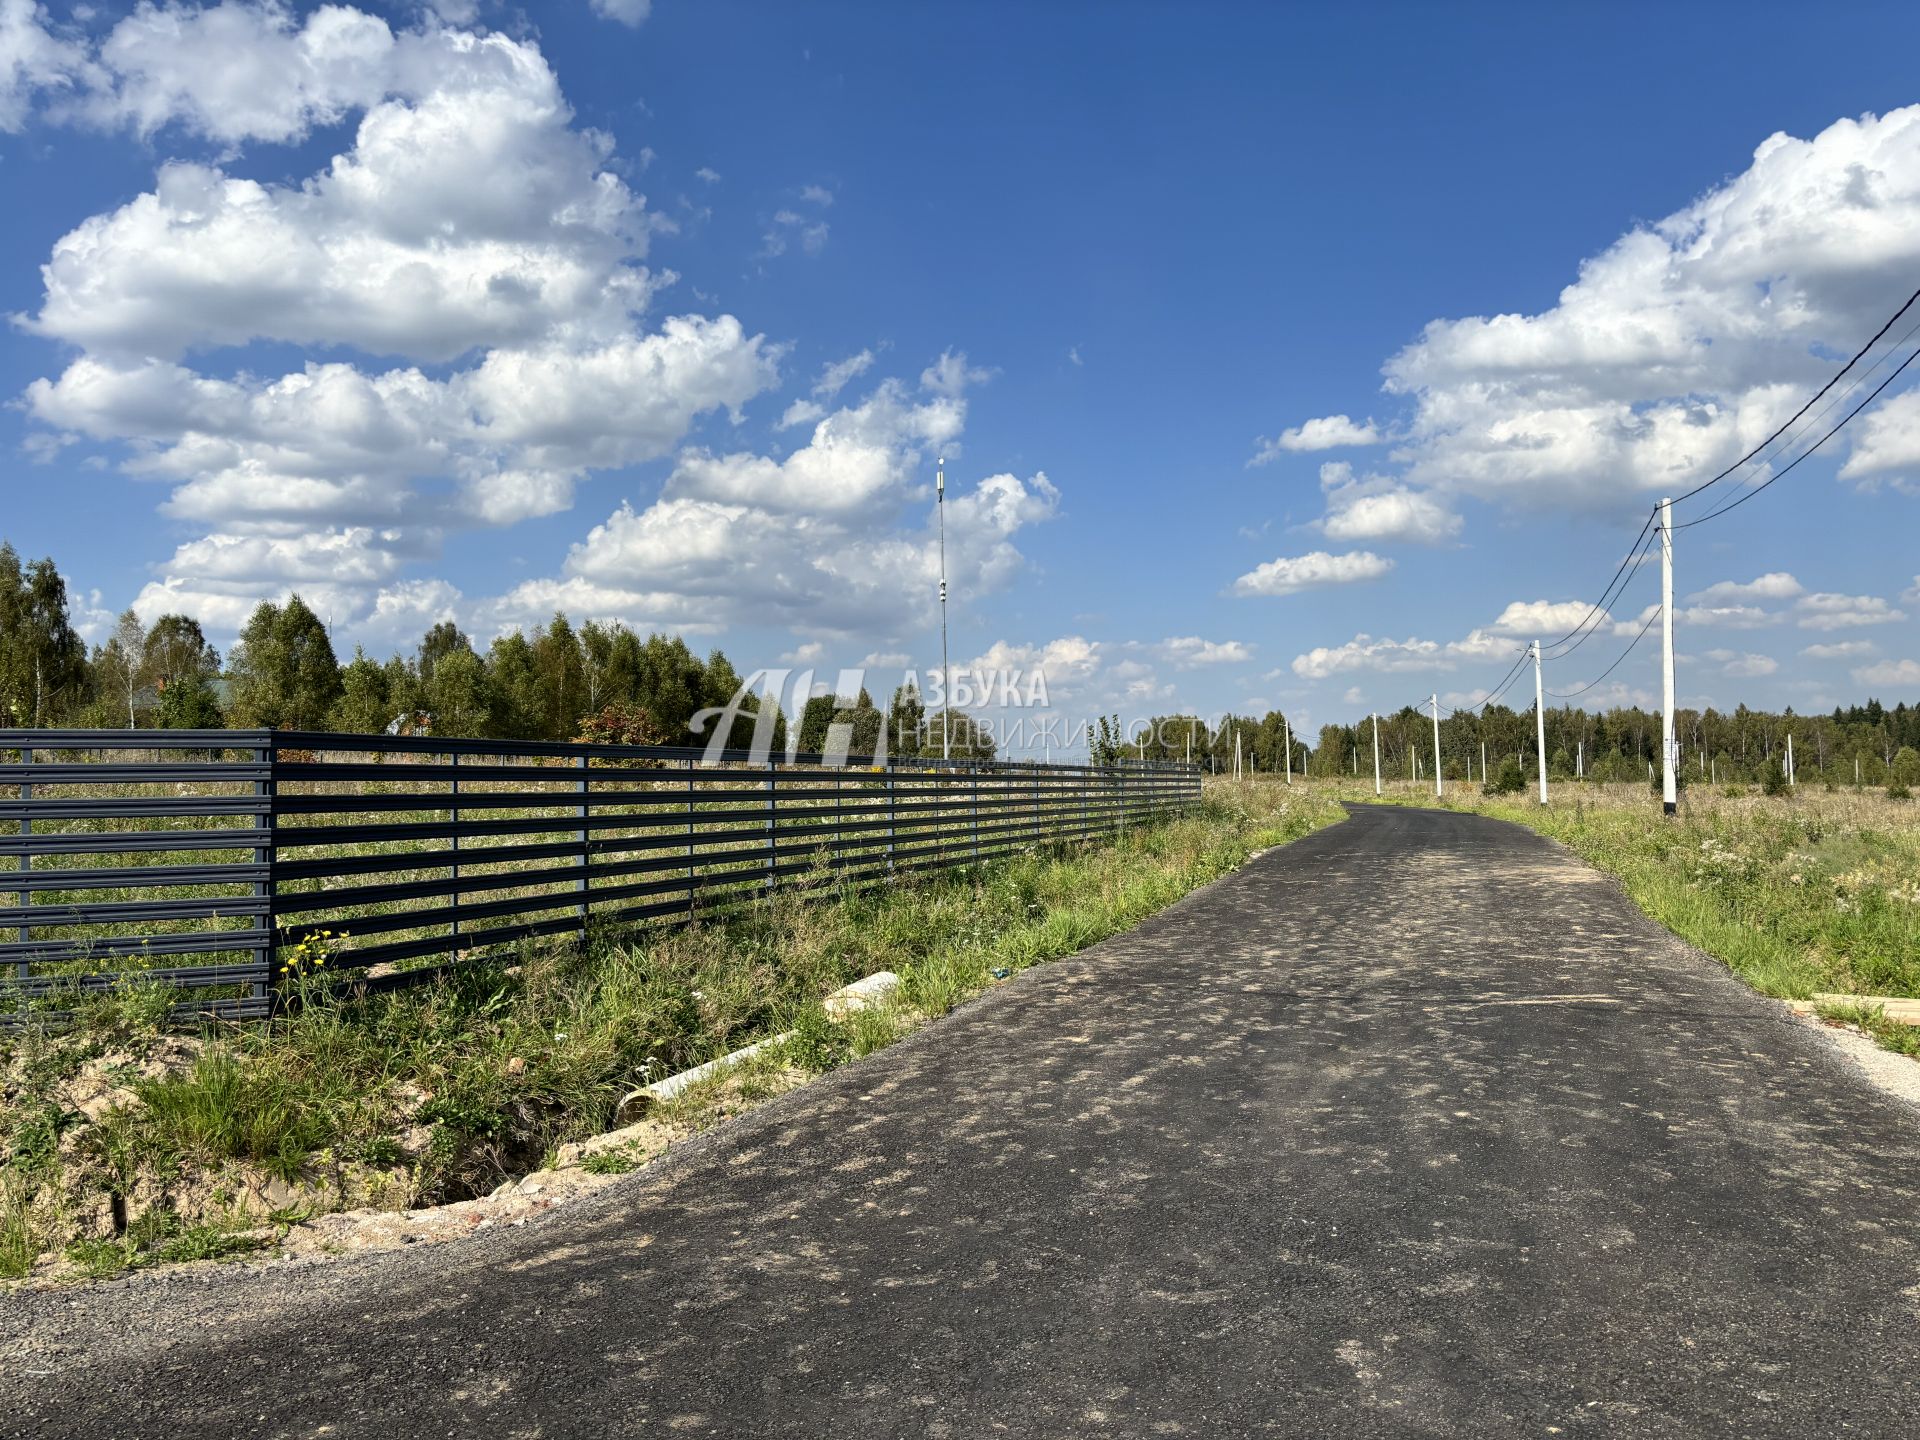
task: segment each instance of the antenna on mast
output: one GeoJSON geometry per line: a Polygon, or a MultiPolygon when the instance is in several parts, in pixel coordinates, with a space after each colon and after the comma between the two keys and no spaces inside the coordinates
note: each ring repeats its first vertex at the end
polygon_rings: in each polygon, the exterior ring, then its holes
{"type": "Polygon", "coordinates": [[[938,460],[936,483],[936,495],[939,535],[939,599],[941,623],[942,663],[942,696],[944,713],[942,717],[942,760],[950,758],[950,734],[952,719],[952,686],[948,654],[947,609],[947,584],[944,549],[944,456],[938,460]]]}

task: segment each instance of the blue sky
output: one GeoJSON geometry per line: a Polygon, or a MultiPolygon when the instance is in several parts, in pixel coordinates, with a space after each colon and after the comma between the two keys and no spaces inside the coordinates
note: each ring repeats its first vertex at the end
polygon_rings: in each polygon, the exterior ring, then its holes
{"type": "MultiPolygon", "coordinates": [[[[1286,709],[1303,728],[1427,694],[1470,702],[1524,638],[1567,630],[1608,577],[1654,497],[1701,480],[1790,413],[1920,282],[1920,131],[1910,8],[1861,6],[1820,27],[1788,7],[1375,7],[641,4],[79,7],[0,0],[0,301],[15,320],[0,346],[7,537],[28,554],[53,553],[97,625],[125,605],[196,612],[223,642],[252,603],[297,589],[333,620],[338,643],[388,653],[448,614],[482,638],[564,608],[724,646],[739,665],[937,666],[930,481],[946,452],[953,659],[1047,670],[1052,699],[1075,710],[1286,709]]],[[[1801,708],[1920,695],[1920,397],[1903,406],[1904,378],[1829,448],[1739,512],[1680,535],[1682,699],[1801,708]]],[[[1549,686],[1572,689],[1623,650],[1655,592],[1647,572],[1549,686]]],[[[1657,696],[1650,643],[1587,700],[1657,696]]]]}

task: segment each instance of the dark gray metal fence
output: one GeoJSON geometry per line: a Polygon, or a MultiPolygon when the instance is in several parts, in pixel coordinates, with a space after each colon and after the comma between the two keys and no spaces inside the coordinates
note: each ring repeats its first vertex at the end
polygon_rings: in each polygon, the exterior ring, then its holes
{"type": "Polygon", "coordinates": [[[608,924],[681,921],[820,880],[863,884],[989,858],[1027,845],[1083,838],[1189,806],[1200,798],[1199,768],[1185,764],[1093,766],[910,758],[868,767],[803,756],[757,764],[742,752],[708,766],[697,749],[254,731],[0,731],[0,892],[17,898],[0,916],[0,1022],[61,1004],[64,995],[141,980],[178,987],[185,1007],[240,1019],[265,1013],[292,947],[321,936],[333,967],[378,976],[527,939],[608,924]]]}

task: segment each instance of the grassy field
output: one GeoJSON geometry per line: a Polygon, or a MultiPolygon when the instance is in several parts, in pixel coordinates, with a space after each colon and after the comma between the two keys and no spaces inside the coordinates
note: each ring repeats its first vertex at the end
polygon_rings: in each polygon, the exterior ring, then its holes
{"type": "MultiPolygon", "coordinates": [[[[823,872],[808,894],[791,893],[720,922],[666,933],[591,936],[585,945],[532,946],[416,990],[315,1001],[266,1026],[226,1026],[186,1035],[165,1030],[166,991],[138,986],[81,1001],[74,1029],[0,1035],[0,1277],[48,1268],[99,1276],[147,1263],[226,1256],[272,1242],[274,1229],[325,1211],[365,1206],[405,1208],[480,1195],[547,1162],[562,1144],[604,1132],[628,1089],[762,1037],[792,1031],[779,1063],[812,1074],[874,1049],[1025,967],[1070,953],[1128,926],[1242,862],[1252,850],[1284,842],[1340,817],[1332,796],[1297,787],[1210,784],[1202,807],[1181,819],[1132,828],[1112,842],[1027,850],[973,869],[861,892],[841,892],[823,872]],[[882,968],[903,977],[894,1002],[834,1024],[819,1003],[831,990],[882,968]]],[[[309,955],[308,974],[324,973],[324,945],[309,955]]]]}
{"type": "MultiPolygon", "coordinates": [[[[1678,816],[1669,822],[1648,786],[1561,783],[1550,787],[1550,805],[1542,808],[1531,790],[1517,796],[1486,796],[1477,786],[1449,785],[1445,806],[1520,822],[1563,843],[1594,865],[1614,875],[1649,916],[1724,963],[1755,989],[1782,999],[1806,999],[1818,993],[1869,996],[1920,996],[1920,802],[1889,799],[1882,790],[1802,785],[1785,797],[1769,797],[1745,787],[1694,787],[1683,792],[1678,816]]],[[[1920,1055],[1920,1029],[1888,1021],[1869,1006],[1841,1002],[1822,1009],[1862,1025],[1890,1048],[1920,1055]]],[[[1389,785],[1387,800],[1436,806],[1430,786],[1389,785]]],[[[1345,788],[1355,798],[1373,799],[1370,785],[1345,788]]]]}

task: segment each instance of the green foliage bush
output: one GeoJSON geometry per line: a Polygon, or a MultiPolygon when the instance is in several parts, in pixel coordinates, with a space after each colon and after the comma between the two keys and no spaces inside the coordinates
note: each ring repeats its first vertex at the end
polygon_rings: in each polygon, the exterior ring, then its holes
{"type": "Polygon", "coordinates": [[[1761,782],[1762,792],[1769,797],[1778,797],[1786,795],[1790,788],[1785,772],[1778,757],[1768,759],[1761,772],[1761,782]]]}
{"type": "Polygon", "coordinates": [[[1910,746],[1903,746],[1896,754],[1891,767],[1891,777],[1894,782],[1909,787],[1920,783],[1920,751],[1910,746]]]}
{"type": "Polygon", "coordinates": [[[1526,777],[1518,758],[1508,758],[1502,762],[1492,779],[1483,788],[1483,793],[1490,795],[1517,794],[1526,788],[1526,777]]]}

